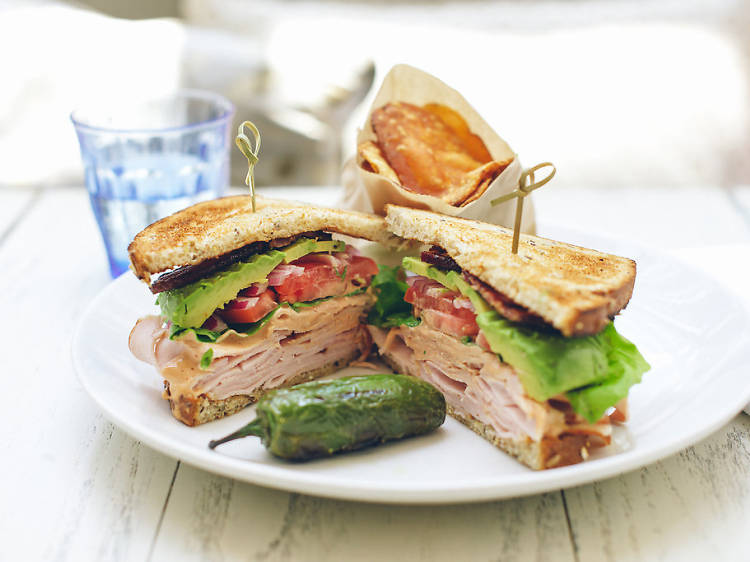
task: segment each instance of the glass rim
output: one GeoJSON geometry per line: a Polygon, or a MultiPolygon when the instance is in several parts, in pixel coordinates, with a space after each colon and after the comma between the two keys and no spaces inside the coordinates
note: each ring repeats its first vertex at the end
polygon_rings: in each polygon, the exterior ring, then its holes
{"type": "Polygon", "coordinates": [[[152,128],[146,127],[130,128],[101,126],[84,123],[81,119],[80,113],[85,110],[78,108],[74,109],[68,116],[77,130],[92,132],[126,134],[147,134],[181,132],[189,131],[212,126],[231,119],[235,113],[235,106],[229,99],[217,93],[208,91],[191,89],[183,89],[170,94],[152,98],[146,98],[138,101],[138,103],[146,103],[181,98],[196,99],[215,102],[222,109],[222,113],[217,117],[177,126],[152,128]]]}

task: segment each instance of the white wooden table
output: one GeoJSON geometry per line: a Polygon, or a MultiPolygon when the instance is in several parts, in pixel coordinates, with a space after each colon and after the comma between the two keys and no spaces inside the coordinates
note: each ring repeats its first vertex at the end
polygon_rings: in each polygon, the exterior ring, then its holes
{"type": "MultiPolygon", "coordinates": [[[[600,561],[605,560],[750,560],[750,416],[742,414],[703,442],[646,468],[590,485],[515,500],[440,507],[398,507],[329,500],[261,488],[204,472],[145,447],[106,421],[78,384],[70,360],[70,337],[77,320],[90,298],[109,282],[104,254],[83,188],[26,190],[0,189],[0,354],[4,389],[0,430],[0,561],[35,560],[81,561],[86,560],[423,560],[427,561],[500,560],[600,561]]],[[[562,224],[650,243],[704,266],[737,291],[746,286],[750,256],[750,189],[626,190],[549,190],[536,197],[538,224],[562,224]]],[[[286,193],[302,197],[310,191],[287,189],[286,193]]],[[[331,190],[320,193],[328,200],[336,199],[331,190]]]]}

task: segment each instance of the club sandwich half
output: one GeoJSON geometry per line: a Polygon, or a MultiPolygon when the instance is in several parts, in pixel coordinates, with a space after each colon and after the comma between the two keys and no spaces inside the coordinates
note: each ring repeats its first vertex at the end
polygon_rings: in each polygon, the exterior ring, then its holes
{"type": "Polygon", "coordinates": [[[161,314],[140,319],[130,334],[129,346],[135,356],[156,366],[165,382],[164,394],[175,417],[190,427],[228,415],[257,400],[266,390],[295,384],[327,374],[370,352],[371,339],[363,321],[374,300],[367,290],[378,266],[337,235],[344,235],[398,247],[400,240],[387,231],[383,218],[372,215],[258,198],[258,211],[252,212],[249,196],[236,196],[200,203],[157,222],[137,235],[129,248],[132,271],[157,295],[161,314]]]}
{"type": "Polygon", "coordinates": [[[636,265],[632,260],[538,237],[522,236],[517,254],[511,254],[512,231],[499,226],[407,208],[388,205],[386,220],[389,230],[402,238],[418,241],[430,247],[419,256],[402,260],[408,277],[400,279],[397,270],[383,270],[372,283],[378,299],[368,316],[368,327],[382,357],[398,372],[411,374],[432,383],[445,394],[450,414],[480,435],[533,469],[544,469],[577,463],[588,458],[591,449],[611,443],[612,421],[625,421],[627,392],[650,367],[633,344],[616,332],[612,319],[627,305],[634,287],[636,265]]]}

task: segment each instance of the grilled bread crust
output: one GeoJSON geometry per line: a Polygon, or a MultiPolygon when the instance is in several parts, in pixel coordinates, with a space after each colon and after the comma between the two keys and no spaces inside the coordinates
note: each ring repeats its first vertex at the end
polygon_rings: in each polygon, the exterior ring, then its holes
{"type": "Polygon", "coordinates": [[[152,275],[183,266],[198,264],[205,260],[218,257],[251,243],[285,238],[306,232],[322,230],[365,239],[395,247],[402,247],[402,241],[387,231],[383,218],[372,214],[319,207],[304,203],[269,199],[257,197],[257,212],[252,212],[251,197],[243,195],[227,197],[196,204],[154,223],[135,236],[128,249],[132,269],[136,276],[149,284],[152,275]]]}
{"type": "Polygon", "coordinates": [[[527,466],[535,470],[542,470],[575,464],[585,461],[592,446],[590,437],[586,435],[565,433],[558,436],[545,436],[539,441],[535,441],[527,437],[523,438],[510,438],[498,436],[492,427],[461,413],[451,406],[447,406],[447,411],[451,416],[500,449],[514,457],[527,466]]]}
{"type": "Polygon", "coordinates": [[[602,330],[614,315],[626,306],[632,294],[636,273],[636,263],[630,259],[543,238],[521,234],[518,254],[511,254],[512,230],[500,226],[393,205],[386,205],[386,221],[389,229],[397,236],[443,247],[460,267],[479,278],[496,290],[541,317],[565,336],[579,336],[595,334],[602,330]]]}

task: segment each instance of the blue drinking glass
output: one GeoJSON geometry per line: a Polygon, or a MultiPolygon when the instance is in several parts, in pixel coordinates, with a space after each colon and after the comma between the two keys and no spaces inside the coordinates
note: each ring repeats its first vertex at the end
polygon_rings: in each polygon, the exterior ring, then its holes
{"type": "Polygon", "coordinates": [[[229,174],[230,135],[234,106],[226,99],[213,93],[194,91],[183,91],[169,97],[135,103],[80,109],[70,115],[78,137],[85,173],[85,180],[91,203],[107,252],[112,278],[127,270],[129,262],[127,247],[137,233],[157,220],[195,203],[221,196],[226,190],[229,174]]]}

